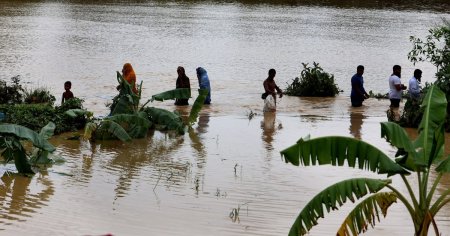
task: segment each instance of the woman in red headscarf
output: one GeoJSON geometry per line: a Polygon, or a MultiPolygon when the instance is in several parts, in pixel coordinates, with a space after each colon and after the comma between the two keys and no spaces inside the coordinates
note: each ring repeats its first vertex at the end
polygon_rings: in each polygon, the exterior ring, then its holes
{"type": "Polygon", "coordinates": [[[123,77],[132,87],[133,92],[136,94],[138,93],[138,91],[136,87],[136,76],[134,71],[133,68],[130,63],[125,63],[122,70],[122,75],[123,77]]]}

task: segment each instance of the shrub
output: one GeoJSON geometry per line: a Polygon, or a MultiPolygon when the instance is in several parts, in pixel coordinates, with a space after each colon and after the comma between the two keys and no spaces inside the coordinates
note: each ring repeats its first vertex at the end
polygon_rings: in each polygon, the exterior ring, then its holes
{"type": "Polygon", "coordinates": [[[52,95],[48,89],[44,88],[36,88],[38,89],[34,89],[26,90],[24,91],[25,95],[25,97],[24,102],[28,104],[47,103],[50,105],[53,105],[56,99],[55,100],[55,96],[52,95]]]}
{"type": "Polygon", "coordinates": [[[295,96],[300,96],[323,97],[334,97],[339,93],[339,89],[334,81],[334,75],[327,73],[320,67],[318,63],[313,62],[313,66],[309,68],[307,63],[302,63],[303,67],[300,77],[296,77],[289,86],[285,89],[284,93],[288,95],[295,96]]]}
{"type": "Polygon", "coordinates": [[[3,80],[0,80],[0,95],[1,93],[0,100],[0,104],[10,104],[21,103],[22,101],[22,94],[24,90],[20,84],[20,76],[18,75],[11,78],[11,86],[8,86],[7,82],[3,80]]]}
{"type": "MultiPolygon", "coordinates": [[[[424,40],[411,36],[410,39],[413,44],[413,48],[408,55],[409,60],[416,64],[417,62],[428,61],[437,67],[437,71],[436,76],[437,80],[433,83],[446,94],[446,99],[450,102],[450,22],[444,20],[444,25],[430,29],[428,34],[424,40]]],[[[406,103],[402,117],[405,118],[400,120],[401,125],[409,127],[417,127],[417,122],[413,119],[406,119],[409,117],[413,117],[417,116],[421,117],[423,111],[415,109],[417,107],[412,106],[407,107],[406,103]]],[[[450,132],[450,103],[447,106],[446,131],[450,132]]],[[[426,85],[422,92],[424,95],[430,85],[426,85]]],[[[418,103],[422,103],[422,98],[418,103]]]]}
{"type": "Polygon", "coordinates": [[[64,113],[71,108],[63,107],[54,107],[48,104],[45,103],[41,104],[6,104],[0,105],[0,111],[6,114],[5,120],[2,122],[24,126],[32,130],[37,132],[49,122],[51,121],[56,124],[55,134],[72,131],[75,131],[83,128],[86,123],[86,118],[83,116],[73,118],[64,113]]]}

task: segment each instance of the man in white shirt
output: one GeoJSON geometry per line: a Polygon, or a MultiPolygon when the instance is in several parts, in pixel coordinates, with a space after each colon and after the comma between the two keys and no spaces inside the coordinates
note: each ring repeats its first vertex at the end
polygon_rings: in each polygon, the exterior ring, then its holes
{"type": "Polygon", "coordinates": [[[408,91],[411,99],[417,100],[420,98],[420,94],[421,90],[420,85],[422,75],[422,71],[420,69],[416,69],[414,72],[414,76],[409,80],[409,87],[408,91]]]}
{"type": "Polygon", "coordinates": [[[393,73],[389,78],[389,88],[390,86],[389,97],[391,103],[390,107],[393,108],[398,108],[402,97],[402,91],[406,89],[407,87],[401,83],[400,76],[401,78],[401,67],[398,65],[394,65],[393,68],[393,73]]]}

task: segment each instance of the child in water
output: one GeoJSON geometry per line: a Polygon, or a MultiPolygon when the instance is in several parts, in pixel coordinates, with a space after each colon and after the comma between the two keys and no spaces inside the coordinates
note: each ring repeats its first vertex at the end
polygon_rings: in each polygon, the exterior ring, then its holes
{"type": "Polygon", "coordinates": [[[70,91],[71,87],[71,83],[70,81],[66,81],[64,84],[64,87],[65,91],[62,95],[62,100],[61,105],[63,105],[65,101],[67,101],[69,99],[74,98],[74,96],[72,92],[70,91]]]}

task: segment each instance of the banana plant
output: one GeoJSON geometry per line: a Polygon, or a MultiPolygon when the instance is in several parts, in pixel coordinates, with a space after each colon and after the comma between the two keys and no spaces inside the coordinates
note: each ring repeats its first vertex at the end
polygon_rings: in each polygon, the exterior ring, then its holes
{"type": "Polygon", "coordinates": [[[308,137],[300,139],[297,143],[281,151],[281,154],[285,161],[297,166],[326,165],[341,166],[345,165],[380,174],[385,174],[389,177],[397,175],[401,178],[408,192],[403,193],[393,186],[390,178],[381,179],[357,178],[342,181],[330,186],[318,194],[304,207],[291,227],[289,234],[291,236],[307,234],[312,227],[318,224],[318,219],[324,217],[324,211],[336,210],[348,200],[353,201],[365,197],[344,220],[341,227],[337,231],[337,235],[357,235],[367,230],[369,225],[373,227],[379,219],[380,212],[385,216],[390,205],[398,201],[405,205],[413,223],[416,236],[428,235],[431,225],[437,236],[440,234],[435,220],[435,216],[443,206],[450,202],[450,189],[445,190],[440,196],[435,196],[435,191],[443,175],[450,173],[450,156],[444,157],[444,124],[446,116],[447,101],[444,93],[435,86],[431,86],[422,104],[424,112],[418,131],[418,137],[414,140],[410,139],[404,129],[395,123],[381,122],[381,136],[397,149],[396,155],[397,159],[393,160],[379,149],[366,142],[354,138],[335,136],[323,137],[312,139],[308,137]],[[409,177],[413,173],[416,177],[418,189],[414,192],[409,177]],[[434,180],[429,177],[432,171],[437,172],[437,176],[434,180]]]}
{"type": "MultiPolygon", "coordinates": [[[[23,140],[27,140],[32,142],[33,146],[37,148],[41,151],[50,153],[54,151],[56,148],[47,141],[48,131],[48,127],[42,130],[42,134],[39,134],[30,129],[19,125],[9,124],[0,124],[0,147],[1,155],[4,159],[6,163],[14,161],[16,168],[20,174],[35,174],[31,167],[28,157],[29,155],[26,150],[23,146],[21,142],[23,140]]],[[[53,128],[54,130],[54,123],[53,128]]]]}
{"type": "MultiPolygon", "coordinates": [[[[141,96],[142,82],[138,88],[138,94],[134,93],[130,84],[125,80],[119,72],[117,72],[117,80],[119,84],[119,95],[114,97],[110,115],[102,120],[93,120],[87,123],[85,127],[84,137],[87,139],[112,139],[117,138],[123,141],[129,141],[135,138],[144,138],[151,127],[166,130],[175,130],[180,134],[184,134],[186,125],[192,125],[196,120],[206,98],[207,91],[199,90],[199,95],[192,106],[190,115],[187,124],[183,123],[181,116],[177,113],[154,107],[145,107],[149,102],[158,101],[162,101],[172,99],[183,99],[190,98],[191,94],[191,90],[185,88],[166,91],[155,95],[139,108],[141,96]]],[[[87,111],[74,109],[66,112],[68,116],[75,116],[87,111]]]]}

